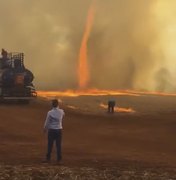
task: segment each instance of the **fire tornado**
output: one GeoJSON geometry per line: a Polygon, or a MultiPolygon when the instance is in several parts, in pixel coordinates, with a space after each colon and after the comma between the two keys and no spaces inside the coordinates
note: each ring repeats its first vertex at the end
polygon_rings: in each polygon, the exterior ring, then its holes
{"type": "Polygon", "coordinates": [[[94,1],[93,1],[90,7],[88,14],[85,29],[85,33],[84,31],[83,37],[79,54],[79,63],[78,72],[79,84],[79,88],[83,89],[86,88],[87,85],[89,81],[90,76],[89,75],[89,71],[88,64],[87,59],[88,61],[87,54],[87,44],[92,27],[94,18],[94,12],[95,10],[94,5],[94,1]]]}

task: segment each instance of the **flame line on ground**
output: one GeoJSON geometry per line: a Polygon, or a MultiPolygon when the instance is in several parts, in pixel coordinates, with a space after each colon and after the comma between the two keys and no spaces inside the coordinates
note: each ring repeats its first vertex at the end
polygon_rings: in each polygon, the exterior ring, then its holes
{"type": "Polygon", "coordinates": [[[172,93],[156,92],[151,92],[128,90],[105,90],[93,89],[89,89],[87,90],[82,91],[80,90],[74,90],[56,91],[37,91],[38,96],[47,97],[67,96],[73,97],[84,96],[106,96],[110,95],[121,96],[143,96],[147,95],[164,96],[176,96],[176,93],[172,93]]]}

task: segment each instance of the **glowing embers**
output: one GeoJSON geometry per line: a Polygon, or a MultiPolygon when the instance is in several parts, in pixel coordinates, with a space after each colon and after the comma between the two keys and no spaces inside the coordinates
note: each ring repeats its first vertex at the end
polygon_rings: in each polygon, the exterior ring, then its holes
{"type": "MultiPolygon", "coordinates": [[[[114,107],[114,112],[119,112],[128,113],[132,113],[137,112],[131,108],[126,108],[116,107],[118,106],[114,107]]],[[[105,103],[100,103],[100,107],[104,109],[107,109],[108,111],[108,105],[104,104],[105,103]]]]}

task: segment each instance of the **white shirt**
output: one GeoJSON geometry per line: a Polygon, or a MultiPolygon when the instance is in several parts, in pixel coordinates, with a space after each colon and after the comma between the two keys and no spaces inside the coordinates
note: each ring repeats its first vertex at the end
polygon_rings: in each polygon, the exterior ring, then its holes
{"type": "Polygon", "coordinates": [[[45,120],[44,128],[47,129],[61,129],[63,128],[62,125],[63,116],[66,114],[64,112],[61,108],[60,110],[57,106],[57,108],[54,108],[47,113],[46,122],[45,120]]]}

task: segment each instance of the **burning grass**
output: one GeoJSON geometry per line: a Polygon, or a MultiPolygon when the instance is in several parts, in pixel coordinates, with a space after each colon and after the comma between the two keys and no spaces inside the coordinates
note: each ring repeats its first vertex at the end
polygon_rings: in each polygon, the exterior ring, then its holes
{"type": "Polygon", "coordinates": [[[130,96],[139,96],[148,95],[165,96],[176,96],[176,94],[174,93],[155,92],[140,91],[128,90],[106,90],[92,89],[88,89],[86,90],[74,90],[56,91],[39,91],[37,92],[38,96],[45,97],[50,97],[67,96],[71,97],[86,96],[97,96],[114,95],[123,96],[121,95],[130,96]]]}
{"type": "MultiPolygon", "coordinates": [[[[114,110],[116,112],[129,113],[133,113],[136,111],[131,108],[125,108],[119,107],[115,107],[114,110]]],[[[108,105],[101,103],[100,106],[101,107],[104,109],[108,109],[108,105]]]]}
{"type": "Polygon", "coordinates": [[[66,96],[72,97],[85,96],[99,96],[114,95],[118,95],[135,96],[140,96],[139,92],[135,91],[123,90],[117,90],[119,91],[113,90],[105,90],[93,89],[90,89],[86,90],[74,90],[58,91],[39,91],[37,92],[38,96],[45,97],[54,97],[63,96],[61,97],[66,96]]]}
{"type": "Polygon", "coordinates": [[[170,103],[171,109],[174,105],[174,101],[170,101],[169,99],[175,98],[176,94],[172,93],[152,92],[147,92],[127,90],[106,90],[92,89],[88,89],[86,90],[77,90],[55,91],[38,91],[38,95],[39,97],[43,97],[49,99],[54,98],[58,98],[60,102],[65,106],[62,107],[67,107],[75,111],[86,113],[96,114],[97,113],[101,114],[105,112],[107,112],[107,106],[109,99],[114,99],[116,102],[115,112],[118,113],[126,113],[130,114],[139,113],[144,113],[160,111],[164,106],[163,105],[160,109],[158,105],[164,104],[170,103]],[[153,106],[151,102],[152,101],[154,102],[153,106]],[[161,102],[157,105],[156,106],[157,102],[161,102]],[[143,99],[142,101],[140,100],[143,99]]]}

